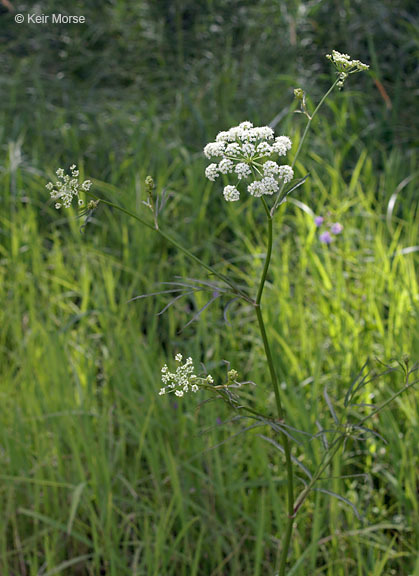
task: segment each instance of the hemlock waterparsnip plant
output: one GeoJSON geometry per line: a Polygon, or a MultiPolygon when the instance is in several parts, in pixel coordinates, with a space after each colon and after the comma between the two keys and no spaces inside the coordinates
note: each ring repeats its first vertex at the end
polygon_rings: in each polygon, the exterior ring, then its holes
{"type": "MultiPolygon", "coordinates": [[[[173,283],[171,291],[179,296],[206,289],[211,294],[210,305],[221,294],[252,307],[266,358],[265,370],[255,382],[247,382],[239,366],[229,367],[224,381],[217,381],[217,377],[207,373],[205,367],[198,368],[192,357],[183,358],[182,354],[176,353],[173,369],[170,362],[162,367],[160,376],[163,384],[159,393],[163,397],[172,393],[180,399],[189,393],[209,395],[212,400],[222,399],[233,411],[236,421],[250,421],[254,427],[265,428],[267,432],[259,437],[277,448],[284,463],[283,472],[285,478],[287,509],[279,512],[285,520],[280,532],[274,535],[278,542],[278,561],[276,574],[283,576],[290,570],[293,529],[300,509],[312,492],[321,491],[341,500],[361,519],[362,515],[350,501],[320,485],[334,457],[344,450],[349,438],[364,439],[375,432],[365,423],[402,393],[417,383],[411,378],[418,367],[405,358],[395,366],[386,366],[383,374],[398,369],[403,376],[403,387],[382,404],[369,409],[356,401],[366,383],[379,378],[381,374],[369,376],[362,370],[349,389],[341,407],[334,406],[325,389],[324,393],[325,407],[331,413],[331,427],[310,432],[295,429],[289,424],[283,394],[274,363],[275,349],[269,339],[263,305],[263,297],[273,255],[274,223],[278,211],[310,176],[294,179],[294,170],[312,123],[324,102],[335,88],[341,89],[351,74],[367,70],[368,66],[334,50],[328,57],[336,69],[337,78],[313,111],[309,111],[304,91],[298,87],[294,92],[299,112],[307,118],[305,129],[294,152],[290,135],[275,134],[271,126],[254,126],[249,120],[216,135],[215,141],[205,145],[204,154],[210,162],[205,171],[205,177],[213,183],[214,189],[222,186],[225,202],[238,203],[248,196],[253,197],[252,209],[261,211],[266,219],[266,235],[265,258],[257,286],[244,286],[237,283],[232,275],[226,275],[206,263],[164,230],[159,223],[159,215],[164,203],[154,192],[154,180],[149,176],[146,181],[147,199],[143,202],[152,216],[140,215],[94,194],[94,187],[89,179],[79,183],[79,172],[74,164],[70,168],[70,174],[65,174],[63,169],[57,170],[58,182],[46,184],[57,209],[69,208],[74,200],[82,209],[87,222],[99,205],[107,205],[122,212],[152,230],[202,268],[210,276],[204,280],[187,279],[173,283]],[[319,465],[313,469],[307,461],[303,464],[300,454],[305,441],[322,442],[323,454],[319,465]],[[266,402],[264,406],[254,405],[251,393],[240,394],[246,385],[255,385],[266,390],[266,402]],[[273,391],[274,407],[268,400],[273,391]],[[289,154],[293,161],[285,161],[289,154]]],[[[318,239],[324,244],[331,244],[343,231],[343,225],[326,216],[316,216],[315,223],[321,233],[318,239]]]]}

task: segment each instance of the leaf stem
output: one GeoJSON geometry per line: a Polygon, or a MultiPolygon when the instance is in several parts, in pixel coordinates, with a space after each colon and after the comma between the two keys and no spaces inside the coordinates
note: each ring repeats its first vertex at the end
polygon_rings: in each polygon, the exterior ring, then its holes
{"type": "MultiPolygon", "coordinates": [[[[272,252],[273,236],[273,226],[272,217],[265,199],[261,198],[267,216],[268,224],[268,242],[265,262],[255,302],[255,308],[260,331],[262,338],[271,379],[271,383],[274,391],[278,415],[279,419],[284,419],[284,411],[281,401],[277,375],[275,369],[261,309],[261,302],[266,279],[270,264],[272,252]]],[[[294,520],[294,485],[291,449],[289,439],[285,433],[281,431],[281,436],[286,460],[287,482],[287,499],[288,517],[285,535],[282,546],[278,576],[285,576],[285,570],[291,539],[294,520]]]]}
{"type": "Polygon", "coordinates": [[[121,212],[135,219],[148,228],[154,231],[184,254],[189,258],[213,275],[222,281],[230,287],[234,294],[240,297],[247,302],[253,303],[249,296],[239,288],[228,277],[221,273],[220,273],[196,256],[171,236],[159,228],[151,224],[135,213],[121,206],[107,200],[97,197],[90,193],[90,195],[100,200],[100,202],[120,211],[121,212]]]}
{"type": "MultiPolygon", "coordinates": [[[[294,168],[309,130],[312,122],[314,118],[320,109],[326,99],[333,90],[337,84],[339,77],[331,86],[319,102],[315,109],[313,113],[309,118],[295,154],[292,162],[290,167],[294,168]]],[[[274,214],[282,197],[282,193],[285,186],[285,181],[281,187],[278,193],[277,197],[273,206],[270,211],[272,218],[274,214]]]]}

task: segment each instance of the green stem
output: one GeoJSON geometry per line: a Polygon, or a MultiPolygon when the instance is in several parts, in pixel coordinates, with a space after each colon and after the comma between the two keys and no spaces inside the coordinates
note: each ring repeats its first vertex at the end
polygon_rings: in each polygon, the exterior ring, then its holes
{"type": "MultiPolygon", "coordinates": [[[[273,388],[275,395],[277,410],[279,419],[283,420],[285,412],[282,406],[279,389],[278,380],[274,365],[271,351],[262,314],[261,303],[265,283],[271,260],[273,239],[273,223],[269,208],[263,196],[262,201],[268,220],[268,244],[265,262],[259,286],[255,303],[256,314],[267,360],[273,388]]],[[[290,442],[286,434],[282,432],[281,435],[286,460],[287,482],[287,501],[288,517],[286,529],[281,552],[280,562],[278,576],[284,576],[293,527],[294,519],[294,484],[290,442]]]]}
{"type": "Polygon", "coordinates": [[[301,139],[292,163],[291,166],[294,167],[298,158],[299,154],[301,150],[308,132],[310,128],[312,122],[314,118],[320,109],[326,99],[333,90],[339,80],[339,77],[324,95],[316,107],[313,113],[309,119],[306,125],[303,135],[301,139]]]}
{"type": "MultiPolygon", "coordinates": [[[[195,255],[186,248],[180,244],[173,238],[159,228],[151,224],[133,212],[112,202],[93,196],[101,201],[100,202],[120,211],[125,214],[135,219],[148,228],[154,231],[184,254],[189,258],[208,271],[210,274],[215,276],[229,286],[235,294],[248,302],[253,303],[251,299],[231,281],[225,275],[218,272],[195,255]]],[[[88,194],[92,196],[94,194],[88,194]]]]}
{"type": "Polygon", "coordinates": [[[333,458],[338,451],[343,441],[343,437],[341,437],[336,440],[335,446],[329,452],[325,454],[317,470],[310,481],[310,483],[306,486],[297,499],[294,506],[294,515],[296,514],[303,503],[308,496],[314,485],[331,462],[333,458]]]}
{"type": "MultiPolygon", "coordinates": [[[[315,109],[313,113],[309,118],[302,136],[299,143],[296,153],[292,162],[291,167],[294,168],[309,130],[312,122],[314,118],[320,109],[326,99],[335,87],[339,79],[337,79],[332,85],[319,102],[315,109]]],[[[271,216],[273,217],[279,202],[282,198],[282,193],[285,187],[285,183],[283,183],[280,189],[275,202],[271,210],[271,216]]]]}

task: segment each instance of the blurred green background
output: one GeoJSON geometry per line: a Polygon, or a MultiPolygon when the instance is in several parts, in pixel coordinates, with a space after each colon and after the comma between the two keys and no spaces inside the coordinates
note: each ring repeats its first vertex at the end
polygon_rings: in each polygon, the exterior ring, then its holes
{"type": "MultiPolygon", "coordinates": [[[[270,413],[274,408],[253,311],[232,302],[224,319],[225,300],[217,300],[198,320],[184,327],[211,295],[198,292],[157,315],[170,300],[163,296],[126,303],[131,297],[163,289],[159,282],[208,277],[149,230],[102,206],[82,232],[76,212],[56,213],[44,187],[57,168],[76,163],[99,195],[146,215],[144,177],[153,174],[158,192],[169,198],[160,223],[200,257],[254,289],[261,272],[266,235],[263,209],[252,199],[228,206],[221,197],[221,186],[205,180],[202,147],[220,131],[245,120],[274,125],[278,134],[288,134],[296,145],[305,125],[305,116],[294,114],[293,88],[303,87],[311,110],[335,78],[325,54],[335,48],[371,65],[370,72],[351,77],[343,91],[333,93],[318,118],[296,166],[297,176],[311,176],[278,214],[273,262],[264,302],[290,425],[314,433],[333,424],[323,393],[325,386],[339,414],[347,388],[369,357],[371,370],[410,353],[412,365],[419,348],[417,258],[417,82],[418,30],[414,2],[369,1],[155,1],[23,2],[0,3],[0,326],[1,407],[0,414],[0,569],[1,575],[250,575],[273,574],[285,518],[283,456],[254,429],[242,434],[246,422],[230,422],[232,416],[220,402],[196,407],[202,398],[185,398],[180,402],[158,397],[160,367],[178,351],[192,356],[223,382],[226,361],[258,385],[245,393],[270,413]],[[16,24],[15,13],[84,15],[86,25],[16,24]],[[320,244],[312,215],[329,214],[344,225],[344,233],[329,247],[320,244]]],[[[417,555],[417,396],[412,388],[374,419],[373,429],[385,439],[350,440],[343,457],[335,460],[321,487],[341,494],[359,509],[360,521],[348,504],[317,491],[297,519],[289,576],[419,575],[417,555]]],[[[403,378],[395,372],[366,385],[358,401],[378,405],[403,386],[403,378]]],[[[320,439],[294,446],[294,455],[312,470],[321,459],[320,439]]]]}

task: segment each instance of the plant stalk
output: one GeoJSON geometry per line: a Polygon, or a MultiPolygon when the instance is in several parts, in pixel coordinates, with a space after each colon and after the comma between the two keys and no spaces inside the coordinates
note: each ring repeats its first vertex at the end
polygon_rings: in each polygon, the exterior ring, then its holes
{"type": "MultiPolygon", "coordinates": [[[[290,167],[294,168],[309,130],[312,122],[314,118],[320,109],[326,99],[333,90],[337,84],[339,77],[331,86],[319,102],[312,114],[308,119],[305,129],[299,143],[296,153],[290,167]]],[[[273,218],[275,212],[282,197],[282,193],[285,187],[285,181],[281,187],[278,194],[275,202],[271,209],[270,213],[273,218]]]]}
{"type": "MultiPolygon", "coordinates": [[[[268,224],[268,242],[265,262],[259,286],[255,303],[256,314],[268,364],[272,385],[275,395],[277,410],[279,419],[283,420],[285,413],[281,401],[278,380],[267,335],[262,313],[261,302],[266,279],[270,264],[272,252],[273,236],[273,223],[269,208],[263,196],[262,201],[267,216],[268,224]]],[[[278,576],[284,576],[289,549],[291,541],[294,519],[294,484],[293,471],[290,442],[286,434],[282,432],[281,439],[283,444],[286,461],[287,483],[287,500],[288,518],[281,552],[278,576]]]]}

